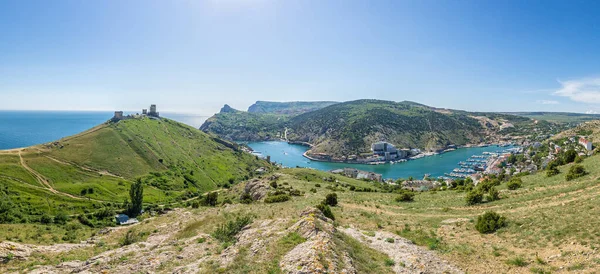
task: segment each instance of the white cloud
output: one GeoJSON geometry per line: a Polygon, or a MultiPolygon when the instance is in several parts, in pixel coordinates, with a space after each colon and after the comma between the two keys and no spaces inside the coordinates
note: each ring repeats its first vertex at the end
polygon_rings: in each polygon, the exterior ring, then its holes
{"type": "Polygon", "coordinates": [[[559,104],[559,102],[555,100],[537,100],[536,103],[546,105],[555,105],[559,104]]]}
{"type": "Polygon", "coordinates": [[[594,110],[589,110],[584,113],[588,114],[598,114],[598,112],[594,110]]]}
{"type": "Polygon", "coordinates": [[[585,79],[580,79],[565,81],[558,81],[562,86],[562,88],[554,92],[554,96],[555,95],[566,97],[572,100],[577,102],[594,103],[600,103],[600,78],[583,78],[585,79]]]}

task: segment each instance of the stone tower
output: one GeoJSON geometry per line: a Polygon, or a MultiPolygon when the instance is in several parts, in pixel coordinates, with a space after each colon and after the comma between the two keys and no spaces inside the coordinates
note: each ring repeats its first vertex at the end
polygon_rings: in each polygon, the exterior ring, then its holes
{"type": "Polygon", "coordinates": [[[114,115],[113,120],[122,120],[123,118],[123,111],[115,111],[114,115]]]}
{"type": "Polygon", "coordinates": [[[158,117],[159,117],[159,113],[155,110],[157,109],[155,104],[152,104],[150,107],[150,109],[147,115],[149,116],[158,117]]]}

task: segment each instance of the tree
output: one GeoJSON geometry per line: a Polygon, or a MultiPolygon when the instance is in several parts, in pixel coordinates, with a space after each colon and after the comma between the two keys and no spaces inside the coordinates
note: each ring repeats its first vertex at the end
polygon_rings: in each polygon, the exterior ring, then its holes
{"type": "Polygon", "coordinates": [[[330,206],[336,206],[338,203],[337,198],[337,194],[335,193],[329,193],[328,195],[327,193],[324,203],[330,206]]]}
{"type": "Polygon", "coordinates": [[[142,180],[139,178],[131,185],[129,193],[131,203],[129,205],[128,214],[130,217],[134,217],[138,216],[141,212],[143,207],[143,185],[142,180]]]}

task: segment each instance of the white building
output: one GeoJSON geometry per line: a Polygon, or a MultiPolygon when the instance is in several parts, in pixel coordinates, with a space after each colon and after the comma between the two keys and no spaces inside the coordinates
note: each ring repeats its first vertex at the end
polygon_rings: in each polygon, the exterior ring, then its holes
{"type": "Polygon", "coordinates": [[[580,137],[579,140],[579,144],[580,144],[586,148],[586,150],[591,151],[593,149],[592,144],[592,142],[588,140],[583,137],[580,137]]]}

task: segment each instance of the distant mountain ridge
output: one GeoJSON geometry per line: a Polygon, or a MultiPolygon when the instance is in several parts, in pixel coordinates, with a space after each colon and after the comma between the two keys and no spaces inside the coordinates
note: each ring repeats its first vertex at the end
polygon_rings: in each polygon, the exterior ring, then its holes
{"type": "Polygon", "coordinates": [[[287,115],[268,113],[244,112],[221,112],[208,119],[200,128],[204,131],[214,133],[226,139],[242,141],[253,141],[283,139],[290,141],[306,142],[312,144],[309,154],[324,154],[339,160],[351,155],[358,155],[370,152],[371,143],[379,141],[388,141],[401,148],[418,148],[430,151],[436,151],[452,145],[462,145],[500,141],[501,135],[505,133],[509,135],[530,134],[523,131],[523,127],[531,128],[538,127],[549,127],[548,121],[536,124],[531,119],[514,115],[491,113],[479,113],[456,110],[436,108],[409,101],[397,102],[365,99],[335,104],[316,110],[296,115],[287,115]]]}

